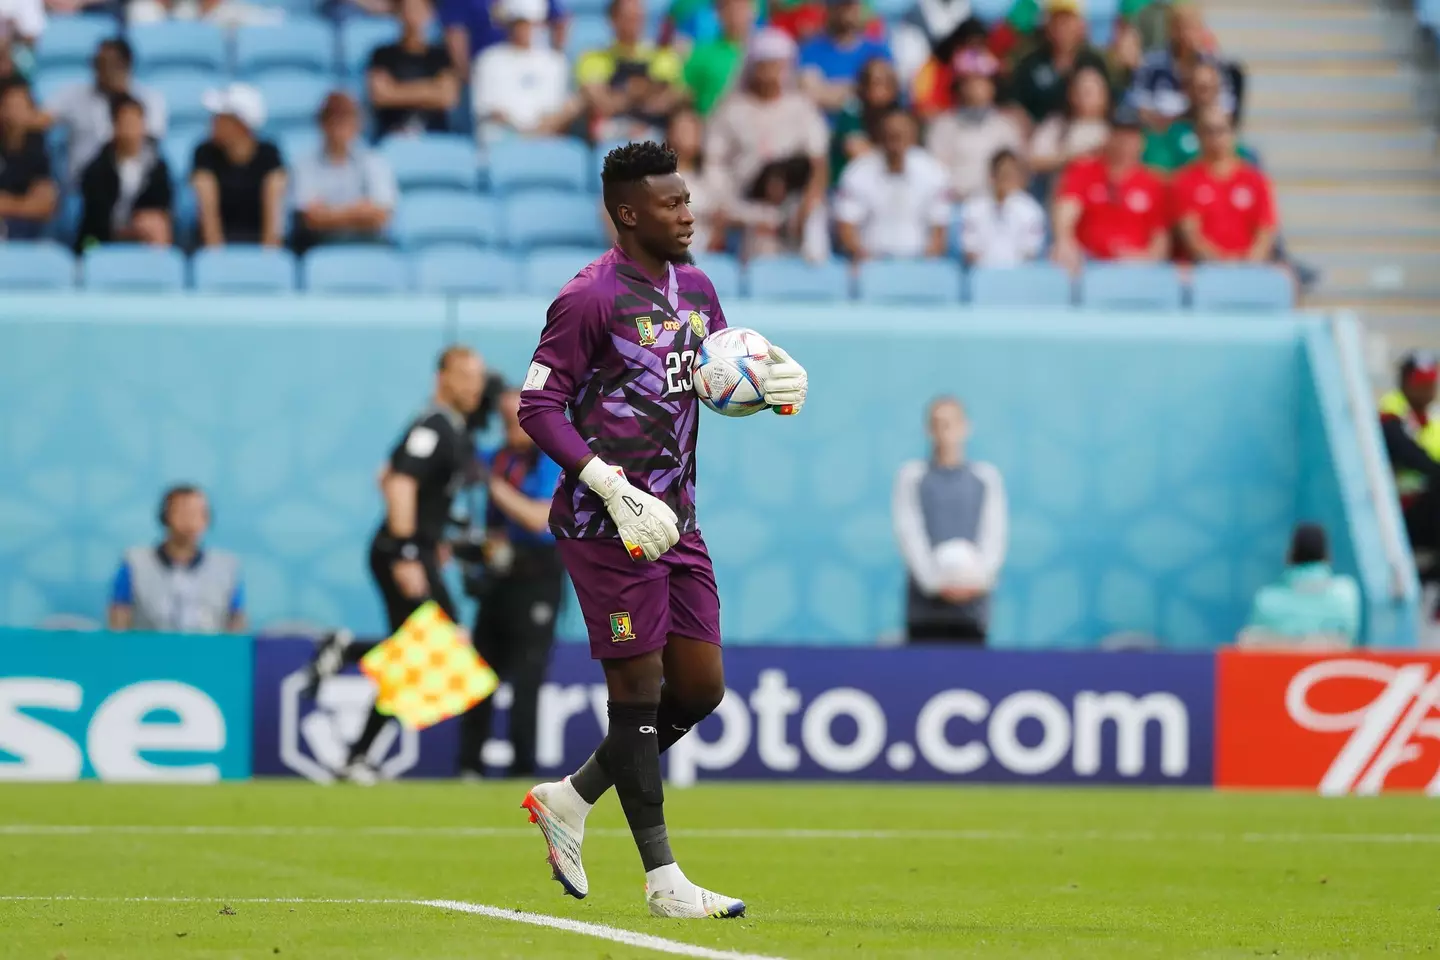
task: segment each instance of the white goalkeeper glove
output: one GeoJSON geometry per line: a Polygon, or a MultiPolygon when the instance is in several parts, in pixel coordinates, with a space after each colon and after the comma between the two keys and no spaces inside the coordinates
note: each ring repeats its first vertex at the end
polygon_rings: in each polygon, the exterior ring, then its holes
{"type": "Polygon", "coordinates": [[[592,458],[580,472],[579,478],[591,490],[601,497],[617,527],[624,546],[633,559],[655,560],[675,545],[679,538],[677,517],[670,507],[661,500],[631,484],[621,469],[608,464],[598,458],[592,458]]]}
{"type": "Polygon", "coordinates": [[[771,406],[777,414],[792,415],[799,413],[805,401],[808,389],[808,375],[802,366],[795,361],[781,348],[772,344],[769,353],[772,361],[765,380],[763,398],[765,403],[771,406]]]}

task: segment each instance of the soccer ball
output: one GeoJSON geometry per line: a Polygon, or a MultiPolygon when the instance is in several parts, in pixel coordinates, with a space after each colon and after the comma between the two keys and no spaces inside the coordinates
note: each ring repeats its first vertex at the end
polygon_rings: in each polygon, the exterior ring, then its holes
{"type": "Polygon", "coordinates": [[[769,340],[750,328],[724,328],[707,336],[701,344],[693,374],[694,391],[705,405],[719,414],[729,417],[745,417],[767,407],[763,399],[764,381],[771,363],[769,340]]]}

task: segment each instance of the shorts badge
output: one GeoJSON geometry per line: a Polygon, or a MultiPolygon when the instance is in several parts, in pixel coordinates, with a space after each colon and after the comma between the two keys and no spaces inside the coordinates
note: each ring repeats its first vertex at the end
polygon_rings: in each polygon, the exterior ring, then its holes
{"type": "Polygon", "coordinates": [[[657,342],[654,324],[650,316],[643,316],[635,319],[635,323],[639,336],[639,345],[644,346],[654,346],[657,342]]]}
{"type": "Polygon", "coordinates": [[[632,628],[631,615],[627,612],[617,612],[610,615],[610,625],[612,633],[612,642],[622,642],[636,639],[632,628]]]}
{"type": "Polygon", "coordinates": [[[702,314],[696,311],[691,311],[688,317],[690,326],[695,335],[702,338],[706,336],[706,321],[702,314]]]}

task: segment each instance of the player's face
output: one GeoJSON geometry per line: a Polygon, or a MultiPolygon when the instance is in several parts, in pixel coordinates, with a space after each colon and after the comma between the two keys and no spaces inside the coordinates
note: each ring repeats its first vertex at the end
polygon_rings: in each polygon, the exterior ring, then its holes
{"type": "Polygon", "coordinates": [[[467,414],[473,412],[478,406],[483,393],[485,373],[484,363],[477,354],[460,354],[452,357],[440,375],[442,392],[446,395],[451,406],[460,412],[467,414]]]}
{"type": "Polygon", "coordinates": [[[203,494],[194,493],[180,495],[173,498],[167,511],[168,525],[172,537],[178,541],[194,544],[199,543],[208,528],[209,518],[208,504],[203,494]]]}
{"type": "Polygon", "coordinates": [[[640,190],[636,191],[635,230],[637,238],[648,253],[669,262],[691,263],[690,243],[693,237],[695,220],[689,209],[689,191],[682,177],[677,173],[647,179],[640,190]]]}

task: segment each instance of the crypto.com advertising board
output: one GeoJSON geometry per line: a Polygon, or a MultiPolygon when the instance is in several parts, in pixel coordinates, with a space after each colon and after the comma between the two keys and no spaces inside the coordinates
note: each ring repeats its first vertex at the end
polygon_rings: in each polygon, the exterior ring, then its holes
{"type": "MultiPolygon", "coordinates": [[[[1214,657],[1208,654],[1042,653],[899,648],[867,649],[738,647],[726,650],[727,695],[719,710],[667,754],[668,775],[675,784],[714,778],[1088,782],[1205,785],[1213,780],[1214,657]]],[[[373,694],[367,679],[347,674],[324,686],[318,699],[307,695],[303,668],[312,646],[298,641],[261,641],[256,644],[254,770],[257,775],[299,774],[324,782],[344,759],[345,745],[361,731],[373,694]]],[[[583,647],[558,646],[540,701],[537,759],[543,772],[569,772],[593,750],[603,732],[607,698],[600,671],[583,647]]],[[[454,720],[418,734],[393,727],[376,744],[370,758],[389,776],[449,776],[455,771],[456,725],[454,720]]]]}

